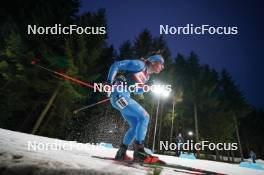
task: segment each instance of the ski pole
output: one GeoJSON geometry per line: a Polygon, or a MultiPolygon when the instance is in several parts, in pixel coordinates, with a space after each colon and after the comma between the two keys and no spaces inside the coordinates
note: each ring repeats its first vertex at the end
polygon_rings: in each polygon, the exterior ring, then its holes
{"type": "MultiPolygon", "coordinates": [[[[31,63],[31,64],[36,66],[42,69],[55,74],[72,81],[77,83],[91,88],[94,89],[95,87],[89,84],[72,77],[69,76],[65,74],[55,71],[54,71],[50,69],[45,67],[38,64],[37,64],[36,60],[32,60],[31,63]]],[[[73,113],[74,115],[78,113],[78,112],[83,110],[94,106],[108,101],[111,100],[107,98],[107,99],[102,100],[93,104],[85,106],[81,108],[74,111],[73,113]]],[[[98,87],[97,90],[99,90],[98,87]]]]}
{"type": "MultiPolygon", "coordinates": [[[[31,63],[31,64],[36,66],[42,69],[57,75],[72,81],[77,83],[91,88],[94,89],[95,87],[89,84],[79,80],[75,78],[71,77],[67,75],[66,74],[51,70],[51,69],[45,67],[38,64],[37,64],[36,60],[32,60],[31,63]]],[[[98,87],[97,90],[99,90],[98,87]]]]}
{"type": "Polygon", "coordinates": [[[109,98],[102,100],[97,102],[83,107],[79,109],[74,110],[73,113],[75,115],[79,112],[83,110],[87,109],[96,105],[106,102],[110,100],[109,98]]]}

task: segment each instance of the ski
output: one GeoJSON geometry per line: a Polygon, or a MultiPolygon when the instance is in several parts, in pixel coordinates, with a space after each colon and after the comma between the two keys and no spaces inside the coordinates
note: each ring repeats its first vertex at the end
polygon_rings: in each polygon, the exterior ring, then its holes
{"type": "Polygon", "coordinates": [[[223,174],[215,172],[202,169],[192,168],[194,167],[185,166],[177,164],[170,164],[166,163],[162,164],[152,164],[142,163],[138,163],[141,164],[143,166],[155,166],[164,167],[173,168],[175,172],[179,172],[180,171],[185,170],[185,173],[191,174],[195,174],[210,175],[223,175],[223,174]],[[189,172],[186,172],[187,171],[189,172]]]}
{"type": "Polygon", "coordinates": [[[177,172],[187,174],[200,175],[204,175],[202,173],[198,172],[190,171],[178,169],[175,169],[172,171],[177,172]]]}
{"type": "Polygon", "coordinates": [[[106,160],[110,160],[114,162],[119,164],[128,166],[132,167],[135,165],[139,165],[145,167],[154,168],[159,167],[163,168],[166,167],[174,169],[175,172],[181,172],[189,174],[193,174],[210,175],[225,175],[223,174],[211,171],[201,169],[193,168],[192,167],[175,164],[170,164],[163,161],[160,162],[162,163],[145,163],[135,162],[131,159],[122,161],[115,160],[114,158],[110,157],[105,157],[95,156],[91,156],[94,158],[102,159],[106,160]]]}
{"type": "Polygon", "coordinates": [[[119,165],[120,165],[132,168],[140,169],[149,171],[148,174],[153,174],[150,172],[153,172],[148,170],[150,169],[145,169],[150,167],[144,167],[139,164],[134,163],[132,159],[133,158],[124,161],[120,161],[113,159],[115,158],[108,157],[92,156],[92,158],[102,159],[105,160],[112,161],[114,164],[119,165]]]}

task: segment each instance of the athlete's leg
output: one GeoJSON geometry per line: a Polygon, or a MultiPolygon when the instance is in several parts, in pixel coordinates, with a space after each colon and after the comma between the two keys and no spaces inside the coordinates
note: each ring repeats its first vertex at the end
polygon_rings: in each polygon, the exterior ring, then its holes
{"type": "Polygon", "coordinates": [[[126,135],[124,139],[124,141],[126,144],[130,143],[133,139],[132,135],[135,133],[135,137],[136,141],[140,142],[140,143],[144,141],[148,125],[149,119],[149,115],[145,109],[138,103],[134,100],[128,96],[124,95],[122,97],[121,93],[118,97],[112,98],[111,99],[112,106],[119,110],[125,119],[129,123],[130,127],[130,128],[126,135]],[[120,106],[119,99],[123,97],[122,101],[124,101],[120,104],[125,104],[124,106],[120,106]]]}
{"type": "Polygon", "coordinates": [[[137,120],[135,117],[126,115],[127,114],[121,113],[123,117],[128,123],[130,127],[128,131],[126,133],[123,139],[123,144],[128,145],[132,144],[131,143],[134,139],[136,134],[137,120]]]}
{"type": "Polygon", "coordinates": [[[144,151],[144,141],[148,125],[149,119],[149,115],[143,107],[134,100],[128,96],[124,96],[120,97],[120,96],[116,99],[111,99],[111,102],[113,106],[121,112],[123,116],[130,125],[130,128],[127,132],[123,140],[123,143],[116,155],[116,159],[120,160],[124,160],[126,149],[127,151],[127,146],[130,144],[134,137],[135,137],[134,153],[133,155],[134,161],[142,162],[146,162],[153,163],[158,161],[159,159],[149,154],[144,151]]]}
{"type": "MultiPolygon", "coordinates": [[[[127,107],[125,106],[130,104],[128,103],[129,99],[129,96],[123,98],[122,104],[126,104],[124,105],[120,105],[121,102],[117,100],[122,97],[119,93],[118,97],[112,96],[112,98],[110,99],[112,106],[118,110],[119,110],[123,117],[128,123],[130,127],[128,131],[126,133],[123,139],[123,143],[121,144],[119,149],[116,154],[115,159],[118,160],[125,160],[128,158],[126,154],[126,153],[128,146],[129,145],[130,145],[132,141],[135,137],[136,130],[137,124],[137,120],[136,118],[131,116],[129,110],[125,110],[123,109],[127,107]]],[[[124,94],[123,96],[125,96],[124,94]]]]}
{"type": "Polygon", "coordinates": [[[122,114],[124,114],[124,118],[125,117],[129,120],[131,120],[133,124],[133,132],[135,128],[135,140],[141,143],[142,142],[144,141],[147,130],[149,119],[149,115],[148,113],[141,105],[131,98],[126,98],[128,105],[122,110],[122,114]],[[126,117],[127,115],[129,117],[126,117]]]}

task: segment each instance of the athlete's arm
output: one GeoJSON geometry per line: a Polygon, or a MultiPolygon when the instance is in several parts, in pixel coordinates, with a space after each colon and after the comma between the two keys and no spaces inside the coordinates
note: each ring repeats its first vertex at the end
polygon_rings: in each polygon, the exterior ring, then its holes
{"type": "Polygon", "coordinates": [[[137,60],[125,60],[121,61],[117,61],[112,64],[109,71],[107,81],[110,84],[112,84],[118,71],[127,70],[125,71],[137,72],[141,71],[144,67],[145,66],[143,61],[137,60]]]}

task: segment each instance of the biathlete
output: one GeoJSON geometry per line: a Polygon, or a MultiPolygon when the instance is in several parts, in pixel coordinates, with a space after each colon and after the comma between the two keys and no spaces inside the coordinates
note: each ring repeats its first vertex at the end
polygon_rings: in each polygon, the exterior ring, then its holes
{"type": "MultiPolygon", "coordinates": [[[[138,103],[130,97],[131,91],[123,91],[121,92],[117,90],[117,86],[113,86],[110,96],[110,101],[112,105],[115,109],[119,110],[125,121],[127,121],[130,127],[124,136],[123,141],[119,149],[116,154],[115,159],[118,160],[126,160],[127,157],[126,152],[129,145],[133,142],[134,144],[134,153],[133,155],[134,161],[138,162],[153,163],[159,161],[158,157],[153,156],[145,152],[144,147],[144,143],[145,137],[147,130],[150,116],[146,110],[138,103]]],[[[127,86],[136,85],[142,85],[132,93],[140,94],[144,92],[143,88],[140,88],[149,80],[149,76],[154,73],[159,74],[164,68],[164,58],[160,55],[151,55],[148,59],[144,60],[129,60],[117,61],[112,64],[109,71],[107,81],[108,85],[118,85],[126,84],[127,86]],[[119,72],[123,72],[120,76],[119,72]]]]}

